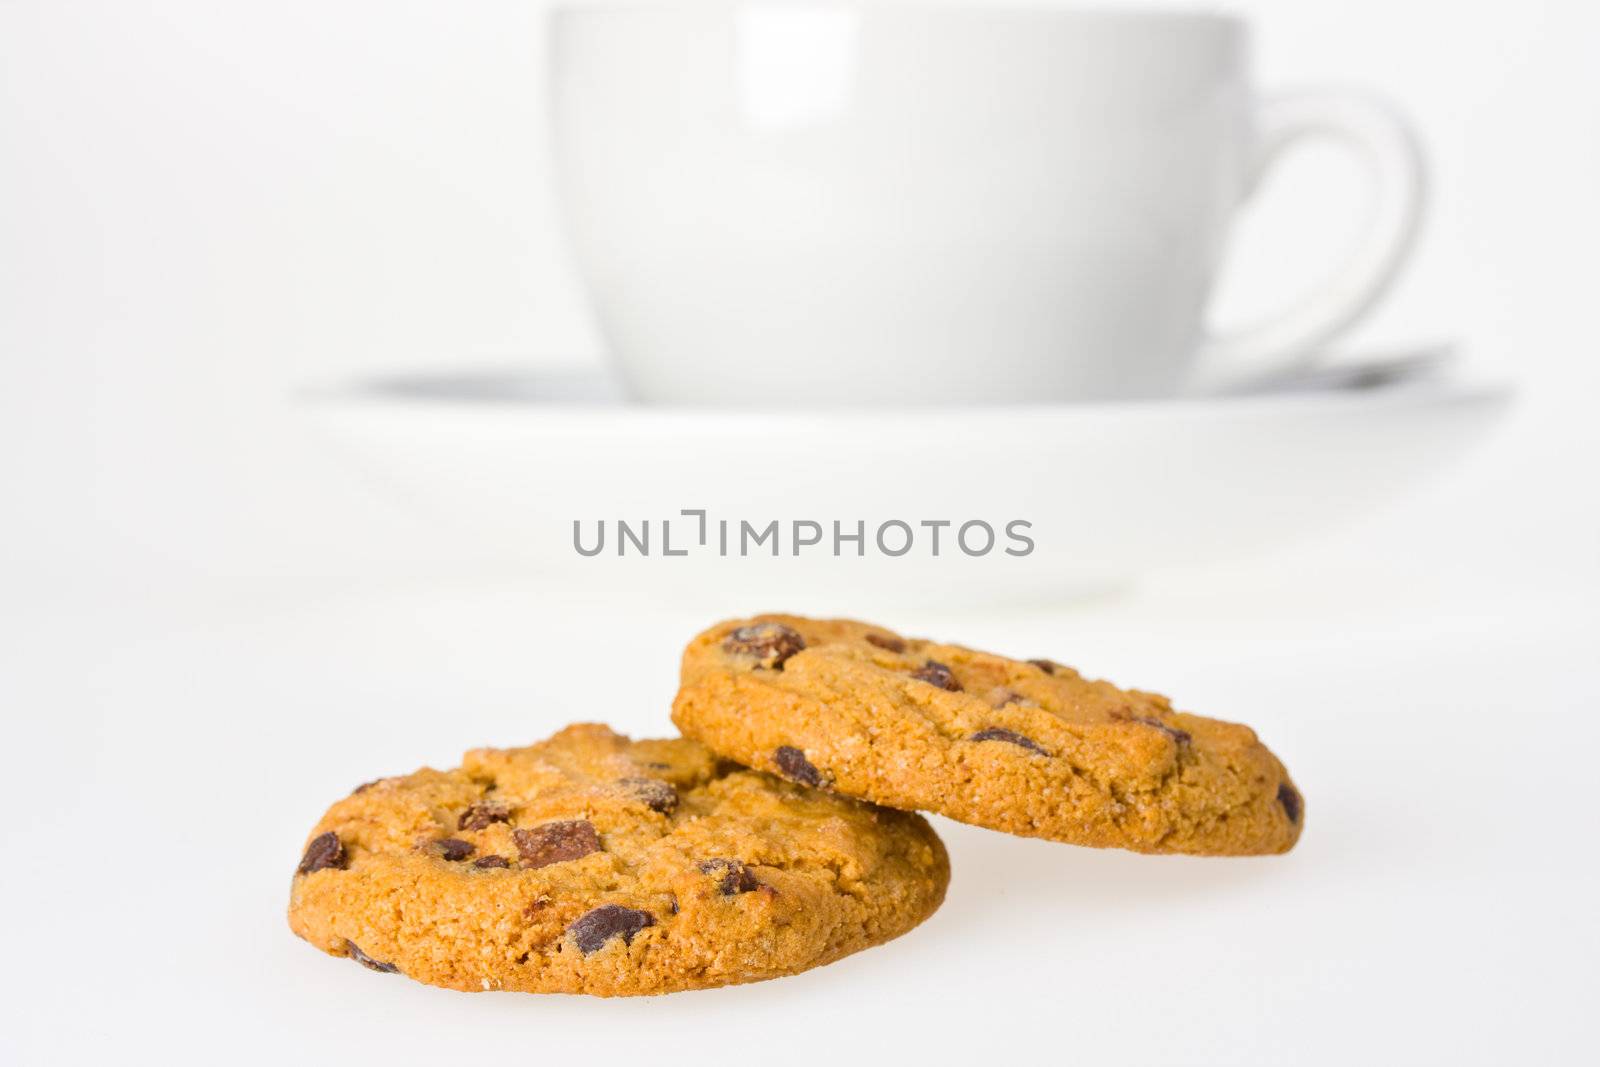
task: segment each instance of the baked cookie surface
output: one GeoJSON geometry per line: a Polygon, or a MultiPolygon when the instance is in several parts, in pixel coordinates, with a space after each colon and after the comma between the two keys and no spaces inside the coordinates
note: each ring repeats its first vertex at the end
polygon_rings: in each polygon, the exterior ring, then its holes
{"type": "Polygon", "coordinates": [[[469,751],[455,771],[426,770],[366,784],[332,806],[312,831],[292,884],[289,921],[294,933],[331,955],[348,957],[367,967],[454,989],[635,995],[726,985],[795,973],[897,937],[937,909],[949,880],[945,849],[922,818],[801,787],[720,761],[695,741],[629,740],[600,725],[574,725],[529,748],[469,751]]]}
{"type": "Polygon", "coordinates": [[[1303,824],[1303,801],[1282,765],[1248,727],[1173,711],[1167,698],[1088,679],[1049,660],[1018,660],[919,639],[860,622],[767,615],[720,623],[695,637],[685,651],[673,718],[683,733],[724,756],[801,782],[897,809],[926,810],[991,829],[1085,845],[1149,852],[1224,855],[1280,853],[1293,847],[1303,824]]]}

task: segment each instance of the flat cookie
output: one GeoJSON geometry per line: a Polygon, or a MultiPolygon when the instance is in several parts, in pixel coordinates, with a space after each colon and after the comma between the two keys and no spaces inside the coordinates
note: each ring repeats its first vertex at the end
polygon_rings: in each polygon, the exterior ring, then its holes
{"type": "Polygon", "coordinates": [[[469,751],[456,771],[423,770],[370,783],[333,805],[313,830],[293,880],[288,920],[294,932],[317,947],[375,970],[454,989],[637,995],[742,983],[804,971],[896,937],[926,919],[941,903],[950,876],[945,849],[923,818],[803,788],[720,761],[696,742],[678,739],[631,742],[601,725],[575,725],[530,748],[469,751]]]}
{"type": "Polygon", "coordinates": [[[721,623],[695,637],[685,651],[673,718],[681,730],[721,755],[799,782],[903,810],[927,810],[990,829],[1078,844],[1148,852],[1229,855],[1282,853],[1294,846],[1303,824],[1303,802],[1282,765],[1248,727],[1174,712],[1167,698],[1084,678],[1070,668],[1045,660],[1022,661],[900,635],[860,622],[766,615],[721,623]]]}

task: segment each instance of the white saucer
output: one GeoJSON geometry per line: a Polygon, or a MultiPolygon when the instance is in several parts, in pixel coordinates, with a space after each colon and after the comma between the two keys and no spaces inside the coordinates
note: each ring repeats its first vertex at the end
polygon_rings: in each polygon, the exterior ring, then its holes
{"type": "MultiPolygon", "coordinates": [[[[1005,600],[1046,598],[1105,588],[1152,570],[1218,562],[1275,548],[1348,522],[1420,486],[1481,439],[1509,406],[1508,387],[1433,380],[1368,388],[1145,402],[1000,408],[746,412],[630,406],[598,373],[521,371],[386,378],[303,396],[303,405],[317,423],[460,539],[463,552],[614,589],[726,592],[743,605],[845,593],[853,604],[880,594],[902,600],[1005,600]],[[996,544],[985,555],[967,556],[952,542],[957,526],[976,519],[996,530],[996,544]],[[877,530],[894,519],[909,525],[914,547],[892,557],[875,543],[877,530]],[[778,519],[779,556],[768,539],[740,556],[740,520],[759,532],[778,519]],[[650,519],[649,556],[630,543],[617,555],[617,519],[639,532],[650,519]],[[820,523],[823,544],[795,549],[795,519],[820,523]],[[574,519],[586,549],[593,548],[600,519],[608,526],[604,552],[586,557],[574,548],[574,519]],[[847,535],[865,522],[864,557],[847,539],[833,555],[833,523],[847,535]],[[1028,553],[1004,531],[1016,519],[1034,548],[1028,553]],[[718,547],[718,520],[726,519],[733,534],[727,555],[718,547]],[[684,509],[708,512],[707,544],[698,544],[699,520],[684,509]],[[931,555],[932,522],[944,521],[939,556],[931,555]],[[669,519],[674,553],[663,555],[663,523],[669,519]]],[[[907,531],[889,525],[884,545],[898,551],[907,531]]],[[[983,528],[973,526],[967,547],[983,547],[983,528]]]]}

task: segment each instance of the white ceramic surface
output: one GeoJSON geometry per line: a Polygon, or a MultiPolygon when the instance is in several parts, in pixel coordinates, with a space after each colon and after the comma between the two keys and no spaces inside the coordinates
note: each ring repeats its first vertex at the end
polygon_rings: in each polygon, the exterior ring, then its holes
{"type": "Polygon", "coordinates": [[[552,30],[557,150],[568,227],[604,333],[636,397],[668,403],[829,405],[983,403],[1168,396],[1188,384],[1214,385],[1305,362],[1318,346],[1354,322],[1385,289],[1410,247],[1423,189],[1418,154],[1402,122],[1375,100],[1336,92],[1259,96],[1250,87],[1247,25],[1235,18],[1196,12],[739,3],[587,6],[557,12],[552,30]],[[1341,139],[1371,165],[1374,193],[1371,229],[1324,288],[1281,315],[1237,336],[1207,337],[1203,315],[1235,212],[1282,147],[1310,134],[1341,139]]]}
{"type": "MultiPolygon", "coordinates": [[[[1110,404],[865,412],[729,411],[635,407],[617,399],[615,387],[589,374],[516,374],[398,379],[307,395],[306,411],[366,465],[455,532],[464,557],[559,575],[600,588],[737,590],[773,598],[797,590],[944,602],[1046,599],[1112,587],[1146,572],[1247,556],[1316,534],[1418,488],[1484,436],[1510,399],[1504,388],[1435,382],[1346,391],[1110,404]],[[685,509],[706,509],[710,522],[780,523],[778,556],[766,541],[746,556],[691,544],[699,518],[682,516],[685,509]],[[986,555],[966,556],[951,545],[956,527],[976,519],[997,530],[997,546],[986,555]],[[913,528],[913,550],[888,558],[872,541],[878,526],[897,518],[913,528]],[[638,528],[651,519],[651,554],[618,554],[616,519],[638,528]],[[832,554],[832,523],[848,533],[863,521],[869,534],[864,557],[832,554]],[[824,545],[792,552],[795,519],[822,524],[824,545]],[[1025,556],[1005,555],[1007,524],[1020,518],[1035,547],[1025,556]],[[602,554],[581,556],[574,547],[575,519],[589,549],[602,518],[612,527],[602,554]],[[941,556],[932,556],[928,523],[948,519],[941,556]],[[665,557],[661,520],[672,520],[671,542],[684,556],[665,557]]],[[[891,529],[886,542],[897,550],[905,533],[891,529]]]]}

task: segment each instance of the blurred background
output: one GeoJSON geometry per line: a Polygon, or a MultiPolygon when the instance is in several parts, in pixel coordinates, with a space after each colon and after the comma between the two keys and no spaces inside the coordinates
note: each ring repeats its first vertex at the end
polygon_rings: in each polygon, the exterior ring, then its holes
{"type": "MultiPolygon", "coordinates": [[[[285,402],[291,390],[371,372],[598,359],[599,344],[568,258],[549,181],[542,6],[522,0],[235,4],[0,1],[0,132],[5,148],[0,205],[0,344],[14,377],[0,395],[9,567],[20,580],[154,583],[455,570],[466,566],[349,468],[331,462],[285,402]]],[[[1428,532],[1486,564],[1514,542],[1520,568],[1593,555],[1595,514],[1560,474],[1594,443],[1585,405],[1599,378],[1589,294],[1598,224],[1594,53],[1599,15],[1584,1],[1259,0],[1231,6],[1255,18],[1257,67],[1263,87],[1348,83],[1381,87],[1415,117],[1434,163],[1434,200],[1418,256],[1390,299],[1347,345],[1366,348],[1461,337],[1472,356],[1523,387],[1515,425],[1428,532]]],[[[1355,163],[1332,146],[1293,153],[1246,215],[1217,307],[1220,321],[1244,321],[1313,286],[1359,223],[1363,189],[1355,163]]]]}
{"type": "MultiPolygon", "coordinates": [[[[780,984],[640,1007],[636,1032],[599,1005],[517,1004],[360,982],[290,939],[278,918],[301,836],[325,804],[357,782],[427,762],[447,766],[469,745],[522,743],[574,718],[603,718],[632,733],[663,733],[680,644],[713,617],[776,607],[748,588],[695,600],[531,581],[488,565],[327,447],[289,400],[298,390],[371,374],[600,361],[602,352],[558,226],[547,147],[543,6],[526,0],[283,0],[255,2],[0,0],[0,696],[11,759],[5,848],[32,866],[2,890],[17,921],[9,995],[32,1008],[0,1037],[18,1062],[78,1062],[147,1044],[183,1061],[260,1031],[240,1062],[391,1045],[414,1054],[455,1054],[464,1031],[512,1048],[537,1026],[548,1051],[581,1053],[601,1025],[616,1052],[692,1047],[710,1025],[782,1062],[815,1053],[768,1037],[804,1013],[826,1014],[859,1052],[893,1052],[883,1013],[926,1011],[927,997],[992,998],[999,973],[1044,999],[999,1038],[982,1026],[943,1036],[940,1051],[993,1054],[996,1042],[1044,1042],[1073,1003],[1077,1048],[1152,1062],[1348,1061],[1376,1043],[1402,1062],[1570,1058],[1597,939],[1587,829],[1600,536],[1596,252],[1600,247],[1600,7],[1588,0],[1247,0],[1262,87],[1354,83],[1381,87],[1416,119],[1432,160],[1434,200],[1418,254],[1391,297],[1344,347],[1367,350],[1460,338],[1475,372],[1516,382],[1518,405],[1493,439],[1424,493],[1314,542],[1204,571],[1152,576],[1128,597],[999,613],[880,611],[885,625],[1069,663],[1259,727],[1307,790],[1311,826],[1298,852],[1274,866],[1217,867],[1070,850],[1006,852],[980,834],[942,824],[958,864],[943,935],[780,984]],[[1067,886],[1078,914],[1019,960],[1009,917],[1067,886]],[[118,875],[75,879],[40,870],[61,840],[118,875]],[[1171,964],[1188,957],[1218,961],[1209,986],[1171,964]]],[[[1316,284],[1361,219],[1361,175],[1336,149],[1311,147],[1286,162],[1245,216],[1216,312],[1241,322],[1316,284]]]]}

